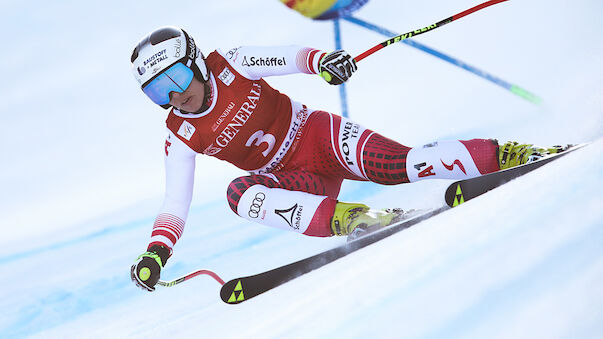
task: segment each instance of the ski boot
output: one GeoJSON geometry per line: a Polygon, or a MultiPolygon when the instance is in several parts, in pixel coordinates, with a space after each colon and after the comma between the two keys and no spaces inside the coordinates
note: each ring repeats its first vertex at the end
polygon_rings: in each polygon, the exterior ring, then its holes
{"type": "Polygon", "coordinates": [[[371,210],[367,205],[356,203],[349,203],[337,202],[334,214],[331,221],[331,228],[334,235],[348,235],[348,240],[354,239],[365,234],[392,224],[402,219],[406,213],[401,209],[371,210]]]}
{"type": "Polygon", "coordinates": [[[498,161],[500,170],[502,170],[528,163],[535,161],[548,155],[562,152],[572,146],[570,145],[564,146],[555,146],[548,148],[543,148],[535,146],[531,144],[521,144],[509,141],[504,144],[499,146],[498,151],[498,161]]]}

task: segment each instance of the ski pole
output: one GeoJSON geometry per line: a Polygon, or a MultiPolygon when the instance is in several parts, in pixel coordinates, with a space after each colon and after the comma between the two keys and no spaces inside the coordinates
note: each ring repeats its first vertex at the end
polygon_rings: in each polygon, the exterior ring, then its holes
{"type": "Polygon", "coordinates": [[[404,40],[433,30],[472,13],[495,4],[507,1],[509,0],[491,0],[478,5],[473,7],[469,9],[445,19],[426,27],[405,33],[391,38],[377,45],[366,51],[354,58],[355,61],[358,62],[381,49],[390,45],[404,40]]]}
{"type": "Polygon", "coordinates": [[[216,281],[222,285],[224,285],[225,282],[215,273],[209,270],[201,269],[190,273],[186,275],[171,281],[166,281],[158,280],[157,284],[164,287],[169,287],[173,286],[190,279],[197,276],[202,275],[208,275],[215,279],[216,281]]]}
{"type": "MultiPolygon", "coordinates": [[[[508,82],[496,76],[468,64],[458,59],[420,43],[412,39],[407,39],[400,42],[423,51],[451,64],[470,72],[499,86],[533,103],[538,104],[542,102],[541,98],[527,90],[517,85],[508,82]]],[[[347,21],[376,32],[386,36],[393,36],[397,33],[355,17],[351,16],[342,18],[347,21]]]]}

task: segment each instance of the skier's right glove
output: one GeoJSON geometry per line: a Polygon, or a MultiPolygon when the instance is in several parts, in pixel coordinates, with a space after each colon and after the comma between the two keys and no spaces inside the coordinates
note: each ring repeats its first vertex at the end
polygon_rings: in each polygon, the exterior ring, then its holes
{"type": "Polygon", "coordinates": [[[351,55],[344,50],[337,50],[326,55],[319,61],[319,73],[330,85],[339,85],[348,80],[357,69],[356,62],[351,55]]]}
{"type": "Polygon", "coordinates": [[[157,245],[153,245],[144,253],[139,256],[131,268],[131,279],[136,285],[144,290],[151,292],[155,290],[155,286],[159,279],[161,270],[166,263],[168,258],[169,258],[170,252],[169,248],[157,245]]]}

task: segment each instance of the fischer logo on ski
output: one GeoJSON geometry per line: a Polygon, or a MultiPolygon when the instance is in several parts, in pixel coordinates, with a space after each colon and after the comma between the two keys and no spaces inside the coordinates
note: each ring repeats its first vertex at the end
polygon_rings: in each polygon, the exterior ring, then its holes
{"type": "Polygon", "coordinates": [[[242,280],[239,280],[234,289],[230,297],[227,302],[228,303],[239,303],[245,300],[242,286],[241,281],[242,280]]]}
{"type": "Polygon", "coordinates": [[[460,184],[458,184],[453,204],[452,208],[453,207],[455,207],[465,202],[464,199],[460,184]]]}

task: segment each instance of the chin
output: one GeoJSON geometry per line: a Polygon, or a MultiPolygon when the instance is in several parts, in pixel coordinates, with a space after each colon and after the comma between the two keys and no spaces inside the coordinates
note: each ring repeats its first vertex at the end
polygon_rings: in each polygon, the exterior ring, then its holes
{"type": "Polygon", "coordinates": [[[200,108],[201,110],[201,105],[195,108],[192,105],[190,106],[180,108],[181,111],[183,111],[191,113],[196,113],[200,108]]]}
{"type": "Polygon", "coordinates": [[[193,108],[191,112],[195,112],[199,111],[202,107],[202,105],[203,107],[202,102],[201,102],[197,104],[195,108],[193,108]]]}
{"type": "Polygon", "coordinates": [[[200,106],[196,108],[190,108],[192,109],[188,110],[187,111],[195,113],[196,112],[200,110],[201,108],[201,106],[200,106]]]}

